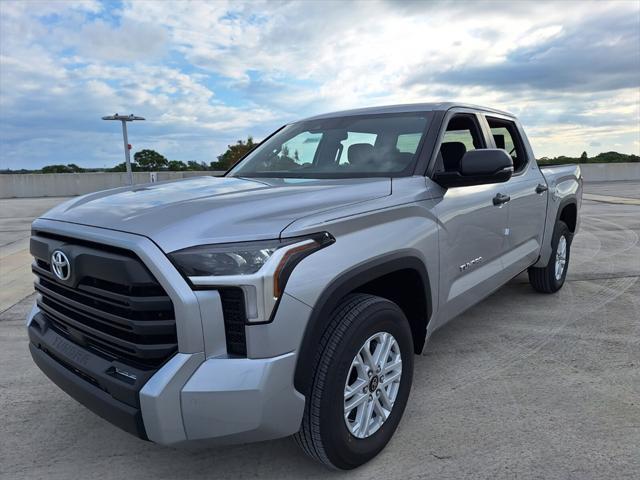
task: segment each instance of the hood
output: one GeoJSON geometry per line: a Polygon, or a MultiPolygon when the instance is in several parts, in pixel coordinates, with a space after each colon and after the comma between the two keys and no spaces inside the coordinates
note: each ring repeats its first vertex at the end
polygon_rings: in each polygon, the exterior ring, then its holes
{"type": "Polygon", "coordinates": [[[292,222],[308,215],[390,195],[391,191],[391,179],[385,178],[325,180],[321,179],[249,179],[229,177],[197,177],[190,179],[114,189],[90,194],[66,202],[45,213],[42,218],[122,231],[142,235],[151,239],[165,251],[169,252],[195,245],[276,238],[292,222]]]}

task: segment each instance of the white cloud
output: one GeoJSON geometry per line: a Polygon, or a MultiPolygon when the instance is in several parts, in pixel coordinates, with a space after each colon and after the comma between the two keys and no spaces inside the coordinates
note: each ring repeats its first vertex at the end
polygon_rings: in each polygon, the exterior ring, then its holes
{"type": "Polygon", "coordinates": [[[441,100],[461,100],[511,110],[523,117],[538,155],[578,154],[595,142],[605,151],[620,142],[620,150],[638,153],[639,90],[631,75],[637,52],[630,50],[639,36],[628,27],[640,26],[639,7],[632,2],[490,3],[434,2],[417,3],[377,2],[188,2],[128,1],[116,8],[97,2],[1,2],[0,7],[0,121],[3,165],[73,162],[99,165],[120,162],[120,145],[96,145],[117,138],[111,126],[97,120],[101,115],[118,112],[143,114],[149,120],[132,128],[132,143],[161,150],[171,158],[211,161],[229,144],[248,133],[260,137],[286,121],[325,111],[366,105],[441,100]],[[601,52],[603,68],[586,64],[590,52],[601,52]]]}
{"type": "Polygon", "coordinates": [[[96,21],[83,26],[79,32],[68,35],[67,45],[76,48],[80,56],[89,59],[120,62],[145,61],[153,60],[167,53],[167,37],[165,29],[155,24],[144,22],[133,22],[125,21],[121,25],[114,27],[102,21],[96,21]]]}

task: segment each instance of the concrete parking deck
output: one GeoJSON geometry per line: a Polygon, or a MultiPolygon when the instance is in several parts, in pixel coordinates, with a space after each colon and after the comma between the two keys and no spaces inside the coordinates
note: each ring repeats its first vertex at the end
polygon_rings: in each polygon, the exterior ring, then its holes
{"type": "MultiPolygon", "coordinates": [[[[640,479],[640,205],[616,203],[615,198],[638,198],[640,183],[631,182],[586,185],[588,193],[615,199],[607,202],[584,199],[581,231],[573,243],[568,280],[564,288],[554,296],[534,293],[522,275],[436,333],[422,357],[416,358],[413,391],[403,420],[391,444],[372,462],[348,474],[333,473],[306,459],[289,439],[250,445],[192,450],[172,450],[133,438],[94,415],[59,390],[35,366],[28,355],[24,318],[34,298],[30,297],[0,314],[0,479],[31,478],[152,478],[159,479],[262,478],[285,479],[314,478],[485,479],[640,479]]],[[[32,289],[26,250],[30,218],[60,200],[50,199],[4,200],[0,224],[2,285],[14,290],[2,300],[6,306],[32,289]]]]}
{"type": "Polygon", "coordinates": [[[29,240],[31,223],[35,218],[66,199],[61,197],[51,197],[47,198],[0,199],[0,314],[20,300],[33,292],[31,268],[31,258],[29,254],[29,240]]]}

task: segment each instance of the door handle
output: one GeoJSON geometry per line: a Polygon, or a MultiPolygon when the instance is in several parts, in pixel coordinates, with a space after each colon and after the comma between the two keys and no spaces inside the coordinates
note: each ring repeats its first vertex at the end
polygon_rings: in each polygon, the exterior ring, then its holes
{"type": "Polygon", "coordinates": [[[541,194],[547,191],[548,190],[548,186],[543,184],[538,184],[535,190],[535,191],[537,194],[541,194]]]}
{"type": "Polygon", "coordinates": [[[493,198],[493,204],[497,206],[506,203],[510,201],[510,196],[499,193],[493,198]]]}

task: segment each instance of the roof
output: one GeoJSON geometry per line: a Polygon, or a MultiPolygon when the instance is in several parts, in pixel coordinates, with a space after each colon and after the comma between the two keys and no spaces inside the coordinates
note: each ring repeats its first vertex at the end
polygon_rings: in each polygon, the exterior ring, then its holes
{"type": "Polygon", "coordinates": [[[429,103],[424,103],[406,104],[382,106],[371,107],[355,109],[326,113],[306,118],[303,120],[313,120],[349,116],[394,113],[403,113],[432,111],[445,111],[455,107],[462,108],[467,108],[475,110],[494,113],[508,116],[515,117],[513,114],[495,109],[475,105],[456,102],[433,102],[429,103]]]}

